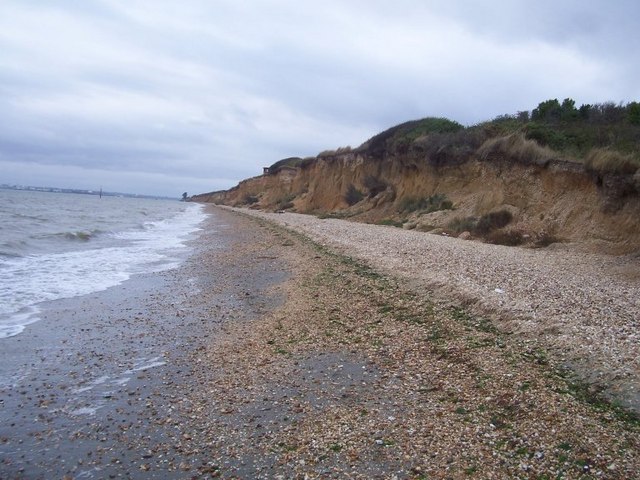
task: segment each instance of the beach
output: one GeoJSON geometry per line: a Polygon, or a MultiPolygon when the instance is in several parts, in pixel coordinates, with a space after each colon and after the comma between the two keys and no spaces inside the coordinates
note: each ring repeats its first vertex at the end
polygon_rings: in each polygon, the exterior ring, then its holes
{"type": "Polygon", "coordinates": [[[516,248],[470,241],[413,231],[291,213],[278,214],[248,211],[252,214],[303,233],[321,244],[365,262],[377,270],[406,281],[416,293],[424,292],[445,304],[464,306],[467,311],[489,319],[501,332],[514,334],[526,348],[547,350],[559,363],[576,372],[610,399],[640,413],[640,257],[638,253],[621,256],[596,254],[585,251],[579,244],[558,243],[546,248],[516,248]]]}
{"type": "Polygon", "coordinates": [[[120,285],[88,295],[41,304],[41,320],[28,326],[22,334],[2,339],[0,370],[3,380],[0,390],[0,478],[185,478],[186,472],[197,466],[207,457],[186,455],[184,417],[188,412],[179,413],[179,405],[189,404],[188,394],[200,388],[209,369],[191,361],[191,354],[202,351],[225,322],[241,322],[279,303],[281,299],[264,292],[265,288],[284,279],[288,273],[270,259],[234,258],[233,263],[225,263],[223,256],[238,250],[236,244],[250,244],[259,237],[251,229],[236,227],[237,219],[224,213],[209,218],[201,235],[190,245],[196,252],[177,269],[135,276],[120,285]]]}
{"type": "MultiPolygon", "coordinates": [[[[4,478],[612,478],[633,478],[640,469],[640,431],[636,417],[600,399],[586,378],[573,375],[566,367],[580,367],[581,349],[572,349],[567,359],[558,354],[581,329],[568,331],[563,344],[541,338],[524,311],[515,311],[525,293],[507,297],[520,283],[487,282],[487,302],[478,301],[471,253],[467,253],[467,289],[454,288],[460,277],[446,278],[435,263],[448,247],[454,254],[480,245],[389,228],[290,214],[267,214],[210,207],[211,216],[193,244],[195,253],[176,269],[138,276],[106,291],[44,305],[42,320],[27,327],[24,333],[3,340],[1,373],[14,372],[11,384],[1,385],[0,475],[4,478]],[[402,252],[406,234],[437,238],[436,259],[402,252]],[[430,262],[433,278],[418,275],[430,262]]],[[[629,338],[622,348],[595,349],[590,361],[599,366],[601,358],[631,354],[638,326],[612,314],[620,325],[611,336],[629,338]]],[[[633,405],[634,363],[618,384],[619,398],[633,405]]],[[[634,312],[637,305],[618,298],[611,311],[634,312]]],[[[638,279],[622,276],[628,284],[622,295],[632,295],[638,279]]],[[[607,329],[593,321],[589,336],[607,329]]],[[[610,362],[617,375],[626,362],[610,362]]],[[[494,254],[511,266],[503,250],[494,254]]],[[[609,287],[600,285],[600,295],[607,296],[609,287]]],[[[500,267],[494,265],[491,275],[500,275],[500,267]]]]}

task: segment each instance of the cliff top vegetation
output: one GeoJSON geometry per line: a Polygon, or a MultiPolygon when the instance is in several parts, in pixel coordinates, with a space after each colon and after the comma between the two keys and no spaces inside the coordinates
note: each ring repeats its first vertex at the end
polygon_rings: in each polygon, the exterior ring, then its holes
{"type": "MultiPolygon", "coordinates": [[[[455,121],[445,118],[429,117],[402,123],[375,135],[354,150],[349,147],[319,153],[318,158],[325,158],[351,152],[365,155],[380,160],[400,155],[413,154],[426,157],[433,165],[465,162],[473,154],[485,159],[497,155],[506,156],[527,163],[540,163],[555,159],[585,164],[590,169],[603,172],[633,173],[640,168],[640,103],[635,101],[626,104],[609,102],[576,106],[574,99],[567,98],[562,101],[552,99],[541,102],[533,110],[498,116],[492,120],[466,127],[455,121]]],[[[270,173],[275,173],[285,166],[303,167],[315,159],[292,157],[275,162],[270,168],[270,173]]]]}
{"type": "Polygon", "coordinates": [[[380,158],[388,154],[400,154],[413,151],[430,153],[432,158],[438,161],[438,154],[445,159],[454,157],[463,158],[483,146],[486,153],[488,140],[494,147],[499,138],[511,148],[519,150],[520,158],[526,152],[535,159],[555,157],[570,161],[585,163],[588,168],[629,173],[640,169],[640,103],[634,101],[626,104],[605,103],[576,105],[574,100],[567,98],[560,102],[556,99],[546,100],[531,111],[518,112],[512,115],[501,115],[490,121],[467,127],[448,119],[430,118],[404,123],[376,135],[356,150],[380,158]]]}

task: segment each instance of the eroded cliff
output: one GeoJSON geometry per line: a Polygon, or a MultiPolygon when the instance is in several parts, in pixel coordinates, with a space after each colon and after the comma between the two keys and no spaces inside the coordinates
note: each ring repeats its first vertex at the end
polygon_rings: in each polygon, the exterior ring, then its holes
{"type": "Polygon", "coordinates": [[[510,245],[545,246],[559,242],[577,243],[588,249],[617,254],[633,253],[640,250],[640,169],[626,157],[618,155],[613,163],[605,150],[587,162],[569,160],[521,134],[491,136],[484,132],[464,130],[446,131],[415,133],[415,122],[409,127],[404,124],[378,135],[356,150],[346,149],[306,159],[291,158],[276,163],[263,175],[245,180],[230,190],[197,195],[192,200],[267,210],[287,210],[364,222],[388,224],[429,232],[510,245]]]}

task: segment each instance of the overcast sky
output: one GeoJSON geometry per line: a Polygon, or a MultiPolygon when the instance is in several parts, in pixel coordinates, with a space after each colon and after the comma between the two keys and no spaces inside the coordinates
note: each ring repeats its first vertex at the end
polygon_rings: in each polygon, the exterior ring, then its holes
{"type": "Polygon", "coordinates": [[[640,101],[640,3],[636,0],[543,0],[531,1],[327,0],[315,3],[296,0],[0,0],[0,183],[56,186],[176,196],[228,188],[242,179],[261,173],[261,168],[287,156],[312,156],[323,150],[348,145],[355,146],[396,123],[427,116],[445,116],[468,126],[501,114],[533,109],[542,99],[571,97],[579,103],[640,101]]]}

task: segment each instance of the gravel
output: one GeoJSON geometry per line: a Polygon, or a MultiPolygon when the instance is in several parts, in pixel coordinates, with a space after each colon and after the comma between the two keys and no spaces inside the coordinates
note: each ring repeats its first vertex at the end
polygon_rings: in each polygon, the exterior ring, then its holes
{"type": "Polygon", "coordinates": [[[640,255],[618,256],[595,255],[581,251],[578,246],[557,244],[545,249],[528,249],[500,246],[401,229],[291,213],[280,214],[241,210],[246,213],[260,217],[304,233],[316,241],[363,260],[374,267],[410,280],[416,288],[437,292],[442,299],[451,299],[472,306],[474,312],[489,316],[496,321],[502,330],[518,333],[525,340],[536,342],[551,350],[558,359],[617,401],[640,412],[640,255]]]}
{"type": "Polygon", "coordinates": [[[637,259],[589,256],[570,248],[537,251],[502,248],[400,230],[297,215],[211,209],[213,214],[194,245],[196,252],[179,269],[131,280],[116,289],[51,305],[42,321],[2,345],[2,370],[11,381],[0,387],[0,478],[219,478],[286,479],[559,478],[635,479],[640,468],[640,423],[628,412],[602,402],[558,365],[571,361],[621,375],[618,385],[632,385],[638,375],[625,374],[623,356],[629,354],[628,367],[638,360],[632,336],[636,335],[637,259]],[[608,371],[597,355],[612,363],[608,371]]]}
{"type": "MultiPolygon", "coordinates": [[[[229,266],[247,264],[247,259],[273,259],[265,268],[288,266],[290,277],[260,294],[284,298],[284,302],[251,318],[226,322],[205,348],[192,354],[191,365],[200,365],[199,388],[188,393],[189,409],[184,411],[192,449],[206,453],[205,466],[191,471],[226,478],[374,479],[471,478],[634,478],[640,470],[640,426],[634,415],[599,400],[592,390],[561,368],[529,329],[506,328],[522,321],[506,314],[499,302],[493,308],[495,319],[475,314],[470,309],[472,298],[449,283],[443,269],[431,268],[423,249],[441,261],[447,250],[454,256],[485,245],[462,243],[427,235],[384,228],[289,214],[266,214],[241,210],[232,225],[250,240],[211,260],[229,266]],[[435,270],[434,277],[426,277],[426,269],[435,270]]],[[[513,282],[493,282],[483,290],[503,301],[513,282]]],[[[503,259],[510,250],[495,249],[494,258],[503,259]]],[[[478,267],[483,279],[496,279],[495,272],[487,275],[478,267]]],[[[526,250],[524,255],[540,255],[526,250]]]]}

